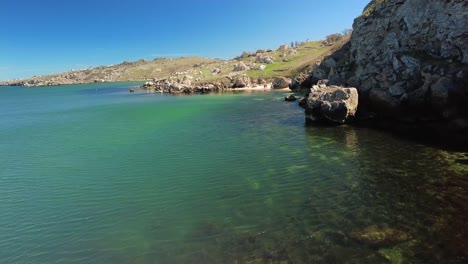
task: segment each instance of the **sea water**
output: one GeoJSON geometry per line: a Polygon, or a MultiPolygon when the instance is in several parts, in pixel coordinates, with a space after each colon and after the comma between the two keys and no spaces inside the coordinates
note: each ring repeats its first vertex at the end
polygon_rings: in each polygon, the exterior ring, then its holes
{"type": "Polygon", "coordinates": [[[305,126],[303,110],[294,103],[284,102],[285,92],[225,93],[185,96],[150,94],[137,88],[135,94],[128,91],[135,83],[114,83],[40,88],[0,87],[0,263],[306,263],[464,263],[468,254],[468,154],[443,150],[398,138],[387,132],[349,126],[305,126]]]}

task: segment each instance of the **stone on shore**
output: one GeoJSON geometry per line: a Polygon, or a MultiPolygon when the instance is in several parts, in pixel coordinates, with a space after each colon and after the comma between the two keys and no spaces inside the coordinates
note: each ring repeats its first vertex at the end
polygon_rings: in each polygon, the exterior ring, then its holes
{"type": "Polygon", "coordinates": [[[240,75],[242,76],[238,76],[234,79],[234,83],[232,87],[233,88],[243,88],[251,85],[252,82],[251,81],[250,77],[249,77],[246,75],[240,75]]]}
{"type": "Polygon", "coordinates": [[[273,81],[273,87],[274,89],[278,89],[289,88],[290,82],[291,84],[291,79],[284,77],[278,77],[280,78],[275,78],[273,81]]]}

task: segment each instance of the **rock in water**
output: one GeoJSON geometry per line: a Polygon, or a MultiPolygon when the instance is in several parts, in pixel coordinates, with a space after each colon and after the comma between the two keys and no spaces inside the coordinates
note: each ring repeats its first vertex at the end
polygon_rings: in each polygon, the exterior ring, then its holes
{"type": "Polygon", "coordinates": [[[285,97],[285,101],[287,101],[292,102],[297,100],[297,99],[294,95],[290,94],[292,95],[289,95],[285,97]]]}
{"type": "Polygon", "coordinates": [[[306,117],[308,121],[328,121],[334,123],[342,124],[350,121],[354,118],[357,111],[358,103],[358,93],[356,88],[331,87],[323,88],[318,88],[316,85],[311,91],[307,100],[306,111],[306,117]]]}

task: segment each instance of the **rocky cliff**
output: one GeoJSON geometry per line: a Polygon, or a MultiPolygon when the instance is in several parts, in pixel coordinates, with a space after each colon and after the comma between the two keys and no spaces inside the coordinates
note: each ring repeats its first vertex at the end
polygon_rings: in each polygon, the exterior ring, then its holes
{"type": "Polygon", "coordinates": [[[330,85],[340,85],[357,87],[359,94],[359,117],[378,117],[412,123],[432,123],[443,124],[447,129],[457,131],[468,130],[468,1],[464,0],[373,0],[366,7],[362,15],[355,19],[351,39],[342,48],[326,58],[314,71],[308,81],[313,83],[320,79],[328,79],[330,85]]]}

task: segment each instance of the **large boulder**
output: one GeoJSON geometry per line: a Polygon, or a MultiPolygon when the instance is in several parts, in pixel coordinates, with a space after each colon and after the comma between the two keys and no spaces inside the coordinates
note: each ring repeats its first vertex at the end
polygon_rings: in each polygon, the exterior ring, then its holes
{"type": "Polygon", "coordinates": [[[212,70],[212,74],[215,75],[217,75],[221,73],[223,71],[219,68],[215,68],[212,70]]]}
{"type": "Polygon", "coordinates": [[[297,99],[293,94],[289,94],[291,95],[285,96],[285,101],[292,102],[297,100],[297,99]]]}
{"type": "Polygon", "coordinates": [[[341,124],[353,120],[356,114],[358,106],[358,92],[356,88],[331,87],[323,88],[319,88],[317,86],[312,89],[307,100],[306,111],[306,117],[308,121],[324,121],[341,124]]]}
{"type": "Polygon", "coordinates": [[[278,77],[273,80],[273,87],[274,89],[278,89],[289,88],[289,86],[291,83],[291,79],[284,77],[278,77]]]}
{"type": "Polygon", "coordinates": [[[251,69],[242,61],[241,61],[235,65],[233,70],[236,71],[243,71],[251,69]]]}
{"type": "Polygon", "coordinates": [[[273,58],[269,56],[265,56],[262,54],[257,54],[256,61],[259,63],[271,64],[275,61],[274,60],[273,58]]]}
{"type": "Polygon", "coordinates": [[[251,85],[251,78],[246,75],[239,75],[241,76],[237,76],[234,80],[234,83],[232,87],[233,88],[243,88],[251,85]]]}
{"type": "Polygon", "coordinates": [[[290,49],[288,52],[289,55],[297,55],[298,53],[299,52],[295,49],[290,49]]]}

